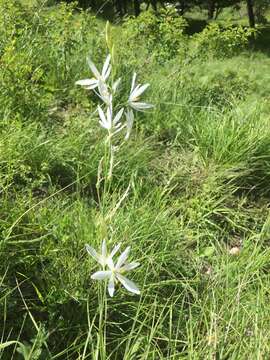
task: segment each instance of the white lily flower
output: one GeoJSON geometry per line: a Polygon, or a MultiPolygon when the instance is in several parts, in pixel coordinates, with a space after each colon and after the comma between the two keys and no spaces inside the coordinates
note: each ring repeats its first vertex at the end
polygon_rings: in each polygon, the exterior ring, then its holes
{"type": "Polygon", "coordinates": [[[108,253],[107,250],[106,242],[107,241],[103,240],[101,248],[101,252],[99,255],[96,251],[96,250],[87,244],[85,246],[87,251],[102,267],[103,268],[110,263],[111,263],[113,257],[119,249],[121,244],[117,244],[113,249],[111,253],[108,253]]]}
{"type": "Polygon", "coordinates": [[[114,118],[113,119],[112,108],[113,107],[109,106],[107,108],[106,115],[100,106],[98,106],[98,109],[100,120],[99,122],[101,126],[109,131],[114,130],[112,129],[118,130],[121,125],[120,120],[123,114],[124,108],[121,108],[118,112],[114,118]]]}
{"type": "Polygon", "coordinates": [[[139,102],[140,97],[143,93],[149,86],[150,84],[146,83],[148,84],[143,85],[139,84],[136,86],[135,87],[136,79],[136,73],[134,73],[132,81],[131,89],[128,101],[129,106],[138,111],[143,111],[147,109],[151,108],[154,106],[151,104],[146,103],[142,102],[139,102]]]}
{"type": "Polygon", "coordinates": [[[91,90],[97,88],[99,84],[99,82],[105,83],[110,74],[111,70],[110,60],[111,58],[110,54],[109,54],[106,59],[104,63],[103,68],[101,74],[100,73],[97,69],[95,65],[91,60],[90,58],[87,59],[88,63],[89,66],[94,76],[94,78],[80,80],[75,82],[76,85],[80,85],[87,89],[91,90]]]}
{"type": "Polygon", "coordinates": [[[128,109],[125,115],[126,115],[126,126],[127,130],[125,138],[125,140],[128,140],[133,126],[134,120],[134,114],[132,109],[128,109]]]}
{"type": "Polygon", "coordinates": [[[98,83],[98,92],[100,93],[96,93],[104,103],[108,106],[112,106],[112,102],[113,98],[111,93],[110,92],[106,83],[101,80],[99,80],[98,83]]]}
{"type": "Polygon", "coordinates": [[[97,280],[102,280],[109,279],[108,286],[108,291],[111,298],[114,294],[115,290],[115,285],[119,282],[130,292],[137,294],[140,294],[140,291],[135,283],[124,276],[122,274],[126,272],[134,269],[140,265],[138,262],[126,263],[127,258],[131,247],[127,247],[125,251],[120,255],[115,266],[111,257],[107,263],[109,270],[99,271],[95,272],[91,277],[92,279],[97,280]]]}

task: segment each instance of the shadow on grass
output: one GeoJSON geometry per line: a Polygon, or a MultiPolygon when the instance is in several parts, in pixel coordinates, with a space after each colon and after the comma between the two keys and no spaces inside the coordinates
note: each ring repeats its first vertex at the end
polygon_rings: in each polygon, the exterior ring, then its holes
{"type": "Polygon", "coordinates": [[[261,28],[260,27],[259,33],[254,43],[254,50],[256,51],[260,51],[269,56],[270,56],[270,24],[268,24],[261,28]]]}

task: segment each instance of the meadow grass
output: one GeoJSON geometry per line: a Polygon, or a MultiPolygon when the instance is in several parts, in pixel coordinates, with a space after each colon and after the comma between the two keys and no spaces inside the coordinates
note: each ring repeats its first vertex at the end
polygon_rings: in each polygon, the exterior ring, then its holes
{"type": "Polygon", "coordinates": [[[102,64],[106,51],[104,24],[87,13],[74,11],[71,5],[49,8],[31,7],[26,10],[13,2],[0,1],[1,16],[10,16],[9,27],[1,24],[1,102],[0,185],[1,196],[0,289],[0,358],[5,359],[230,359],[266,359],[270,356],[269,257],[270,218],[269,211],[270,154],[268,57],[265,51],[245,50],[235,56],[190,57],[180,54],[161,62],[141,41],[134,45],[121,27],[114,27],[116,69],[123,78],[120,99],[128,91],[133,70],[137,71],[141,82],[150,82],[147,98],[156,107],[148,113],[139,114],[130,140],[119,149],[112,183],[101,211],[96,187],[99,162],[103,154],[104,131],[98,126],[95,97],[74,85],[76,80],[87,77],[89,72],[85,59],[89,52],[97,64],[102,64]],[[86,242],[97,249],[105,237],[110,247],[117,242],[132,246],[132,257],[142,264],[131,277],[141,288],[141,296],[132,295],[119,288],[114,297],[107,299],[107,315],[100,327],[99,314],[99,293],[101,285],[89,278],[97,267],[85,250],[86,242]],[[129,195],[120,201],[129,186],[129,195]],[[16,13],[16,21],[11,17],[16,13]]]}

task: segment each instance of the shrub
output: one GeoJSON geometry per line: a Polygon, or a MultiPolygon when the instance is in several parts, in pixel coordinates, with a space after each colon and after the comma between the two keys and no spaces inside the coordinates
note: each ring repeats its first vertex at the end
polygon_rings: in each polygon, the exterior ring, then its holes
{"type": "Polygon", "coordinates": [[[242,26],[235,26],[231,24],[224,27],[216,23],[212,23],[207,26],[202,32],[193,36],[193,39],[191,51],[195,57],[214,57],[221,58],[230,57],[237,54],[247,46],[250,38],[254,35],[255,30],[253,29],[242,26]]]}
{"type": "Polygon", "coordinates": [[[1,38],[0,53],[1,57],[0,68],[0,111],[21,115],[26,118],[35,117],[41,119],[41,115],[51,107],[54,107],[56,102],[63,102],[74,98],[74,82],[79,66],[84,67],[85,59],[90,46],[95,49],[97,42],[97,23],[95,19],[85,12],[75,13],[75,4],[67,4],[63,3],[54,8],[27,7],[14,0],[7,2],[0,0],[0,32],[1,38]],[[78,62],[78,52],[83,55],[78,62]]]}
{"type": "Polygon", "coordinates": [[[138,18],[131,17],[126,20],[124,24],[123,37],[128,39],[129,47],[137,47],[141,45],[146,47],[149,54],[152,54],[159,62],[163,62],[173,57],[186,48],[186,39],[184,32],[187,26],[187,22],[183,17],[179,16],[174,8],[169,8],[171,9],[162,10],[158,15],[150,11],[144,11],[138,18]]]}
{"type": "Polygon", "coordinates": [[[211,74],[211,76],[207,76],[196,83],[196,84],[188,78],[188,73],[184,87],[186,90],[188,100],[192,105],[203,106],[208,106],[215,107],[220,110],[227,110],[231,108],[235,105],[237,101],[242,100],[246,97],[250,90],[249,82],[239,77],[236,72],[231,70],[232,71],[222,71],[221,73],[211,74]],[[190,89],[188,93],[187,89],[190,89]]]}

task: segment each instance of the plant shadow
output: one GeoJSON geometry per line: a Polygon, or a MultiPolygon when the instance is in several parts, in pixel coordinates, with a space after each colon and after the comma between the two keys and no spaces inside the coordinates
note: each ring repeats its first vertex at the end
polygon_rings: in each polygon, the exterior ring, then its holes
{"type": "Polygon", "coordinates": [[[207,20],[196,19],[190,18],[186,18],[187,22],[188,22],[188,26],[186,30],[187,35],[192,35],[196,33],[198,33],[204,30],[204,29],[207,25],[208,24],[207,20]]]}
{"type": "Polygon", "coordinates": [[[256,39],[254,45],[254,49],[255,51],[259,51],[267,55],[268,56],[270,56],[270,24],[269,24],[260,28],[256,39]]]}

